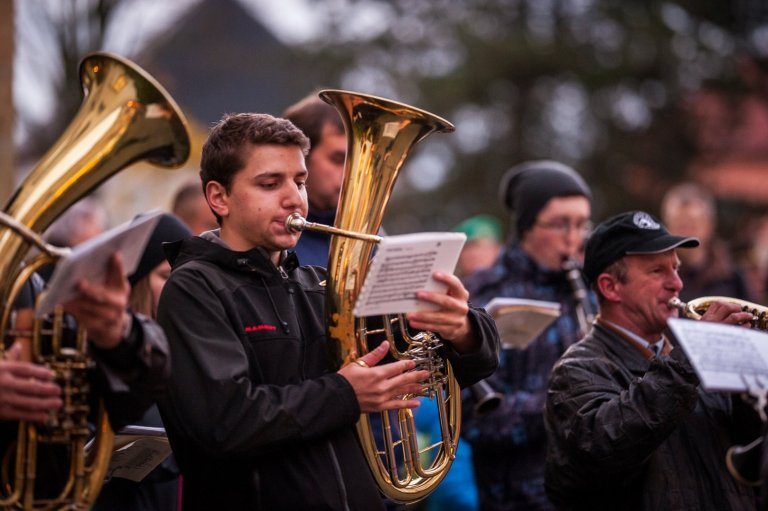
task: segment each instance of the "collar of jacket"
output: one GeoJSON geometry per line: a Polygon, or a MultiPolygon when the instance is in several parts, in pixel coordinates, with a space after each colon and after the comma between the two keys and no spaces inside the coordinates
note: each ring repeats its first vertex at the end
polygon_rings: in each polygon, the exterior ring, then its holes
{"type": "MultiPolygon", "coordinates": [[[[627,335],[619,329],[616,328],[605,320],[598,316],[596,319],[596,324],[603,329],[608,331],[621,338],[629,346],[646,360],[652,360],[655,356],[654,352],[641,344],[627,335]]],[[[662,335],[664,342],[661,355],[667,355],[671,352],[672,347],[666,335],[662,335]]]]}
{"type": "MultiPolygon", "coordinates": [[[[238,271],[256,273],[264,277],[273,277],[280,274],[279,270],[272,262],[263,248],[256,247],[250,250],[241,252],[232,250],[218,243],[213,242],[198,236],[194,236],[186,239],[163,245],[167,257],[172,267],[176,268],[192,260],[202,260],[212,262],[222,267],[238,271]]],[[[286,273],[292,273],[299,265],[297,256],[292,252],[284,256],[280,265],[286,273]]]]}

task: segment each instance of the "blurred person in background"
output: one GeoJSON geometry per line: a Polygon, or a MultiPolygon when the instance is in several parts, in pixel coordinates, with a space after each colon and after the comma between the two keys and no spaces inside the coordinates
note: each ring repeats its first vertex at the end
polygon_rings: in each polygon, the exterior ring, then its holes
{"type": "Polygon", "coordinates": [[[679,256],[681,263],[679,274],[684,284],[684,288],[680,293],[680,299],[685,301],[704,296],[723,296],[736,298],[755,302],[757,298],[747,284],[743,271],[734,261],[727,242],[716,236],[717,221],[716,202],[711,193],[701,185],[691,182],[684,182],[673,187],[667,191],[662,201],[660,214],[662,221],[673,234],[699,238],[700,246],[694,250],[680,251],[679,256]]]}
{"type": "MultiPolygon", "coordinates": [[[[101,200],[93,196],[89,196],[82,199],[74,204],[56,219],[46,230],[43,236],[45,241],[55,246],[72,248],[104,232],[109,226],[109,215],[101,200]]],[[[47,282],[51,276],[55,265],[51,264],[41,267],[37,273],[47,282]]]]}
{"type": "Polygon", "coordinates": [[[463,280],[477,271],[491,266],[496,259],[501,249],[501,231],[500,222],[495,218],[489,215],[476,215],[463,221],[451,230],[458,232],[464,232],[467,236],[467,240],[461,252],[456,266],[455,275],[463,280]]]}
{"type": "Polygon", "coordinates": [[[751,295],[757,298],[757,303],[762,304],[768,303],[768,213],[761,211],[747,213],[738,223],[738,229],[731,242],[731,246],[736,264],[743,269],[745,281],[750,290],[751,295]]]}
{"type": "Polygon", "coordinates": [[[183,185],[178,189],[174,196],[172,203],[172,213],[179,219],[186,224],[192,233],[196,235],[219,227],[204,195],[199,182],[195,180],[183,185]]]}
{"type": "MultiPolygon", "coordinates": [[[[282,116],[289,120],[309,138],[310,149],[306,159],[306,165],[309,172],[306,185],[309,208],[306,219],[311,222],[315,222],[327,225],[334,225],[343,178],[347,144],[347,139],[341,117],[334,107],[326,103],[313,93],[286,109],[282,116]]],[[[320,232],[305,230],[294,249],[302,265],[312,265],[327,266],[330,243],[330,235],[320,232]]]]}
{"type": "MultiPolygon", "coordinates": [[[[179,469],[172,454],[138,483],[124,478],[114,477],[105,484],[93,508],[94,511],[174,511],[181,509],[179,499],[179,469]]],[[[180,219],[170,214],[164,214],[160,218],[149,239],[136,269],[128,278],[131,288],[129,299],[129,307],[134,311],[154,319],[157,315],[157,306],[162,288],[170,275],[171,268],[163,252],[163,243],[181,240],[191,236],[192,232],[180,219]]],[[[156,404],[153,404],[135,425],[157,428],[162,428],[163,424],[156,404]]]]}
{"type": "Polygon", "coordinates": [[[486,382],[505,397],[498,408],[483,415],[476,414],[474,396],[464,391],[462,436],[471,446],[481,509],[487,511],[510,510],[553,510],[544,492],[544,473],[546,447],[543,417],[547,382],[552,367],[564,351],[582,337],[591,326],[579,322],[579,307],[596,307],[593,295],[587,294],[587,305],[575,298],[575,292],[563,268],[564,261],[578,258],[590,227],[591,191],[580,175],[568,166],[554,161],[530,161],[515,166],[505,174],[501,186],[503,203],[515,217],[515,237],[506,244],[493,265],[472,275],[466,282],[472,304],[483,306],[496,297],[513,297],[561,303],[561,316],[525,348],[507,348],[502,350],[499,368],[486,382]]]}
{"type": "MultiPolygon", "coordinates": [[[[103,281],[78,281],[76,296],[62,304],[65,313],[61,337],[65,345],[73,338],[77,328],[85,328],[88,340],[88,355],[96,363],[88,373],[88,385],[92,398],[89,420],[93,425],[96,418],[96,398],[102,399],[113,431],[139,419],[162,391],[170,373],[169,348],[163,331],[152,318],[132,309],[129,304],[129,284],[124,275],[121,254],[114,253],[105,261],[106,273],[103,281]]],[[[30,354],[26,354],[24,336],[7,335],[4,339],[6,350],[0,364],[0,452],[6,453],[11,442],[15,440],[19,420],[43,424],[49,420],[50,414],[64,405],[61,387],[54,380],[54,373],[49,368],[30,361],[30,354]]],[[[62,480],[70,470],[64,446],[45,444],[38,449],[38,478],[40,495],[51,497],[60,493],[62,480]]],[[[31,331],[34,319],[34,304],[46,284],[40,276],[34,273],[25,283],[14,305],[13,326],[17,332],[31,331]]],[[[42,347],[50,345],[49,335],[42,335],[42,347]]]]}

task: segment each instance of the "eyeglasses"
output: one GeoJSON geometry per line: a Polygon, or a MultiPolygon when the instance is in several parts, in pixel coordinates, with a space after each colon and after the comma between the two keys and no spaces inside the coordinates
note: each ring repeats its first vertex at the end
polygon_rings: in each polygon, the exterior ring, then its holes
{"type": "Polygon", "coordinates": [[[575,222],[571,222],[567,219],[561,218],[563,219],[556,219],[546,222],[536,222],[534,225],[544,229],[550,230],[562,235],[568,235],[572,230],[585,236],[592,230],[593,226],[592,222],[588,220],[583,220],[575,222]]]}

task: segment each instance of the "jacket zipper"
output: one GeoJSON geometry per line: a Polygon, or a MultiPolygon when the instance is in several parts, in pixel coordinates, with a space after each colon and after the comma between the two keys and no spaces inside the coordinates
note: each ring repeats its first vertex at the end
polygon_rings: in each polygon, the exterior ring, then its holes
{"type": "MultiPolygon", "coordinates": [[[[344,511],[350,511],[347,493],[338,459],[334,447],[329,439],[327,444],[341,500],[344,506],[344,511]]],[[[294,299],[294,295],[293,291],[289,286],[289,278],[282,266],[277,266],[288,292],[291,301],[295,306],[294,299]]],[[[301,346],[302,353],[301,357],[302,363],[301,369],[302,379],[306,379],[304,364],[305,347],[303,342],[301,346]]],[[[300,339],[305,339],[301,323],[299,323],[300,339]]]]}
{"type": "Polygon", "coordinates": [[[348,502],[346,489],[337,456],[330,439],[327,444],[331,458],[334,471],[338,484],[339,491],[343,505],[344,505],[344,511],[350,511],[349,503],[348,502]]]}

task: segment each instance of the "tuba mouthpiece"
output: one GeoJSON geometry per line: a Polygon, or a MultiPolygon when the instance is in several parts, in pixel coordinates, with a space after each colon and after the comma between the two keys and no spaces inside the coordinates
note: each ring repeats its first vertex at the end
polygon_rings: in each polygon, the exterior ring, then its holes
{"type": "Polygon", "coordinates": [[[305,228],[307,223],[306,219],[302,217],[298,212],[294,212],[287,217],[285,221],[285,229],[290,233],[297,233],[303,231],[305,228]]]}

